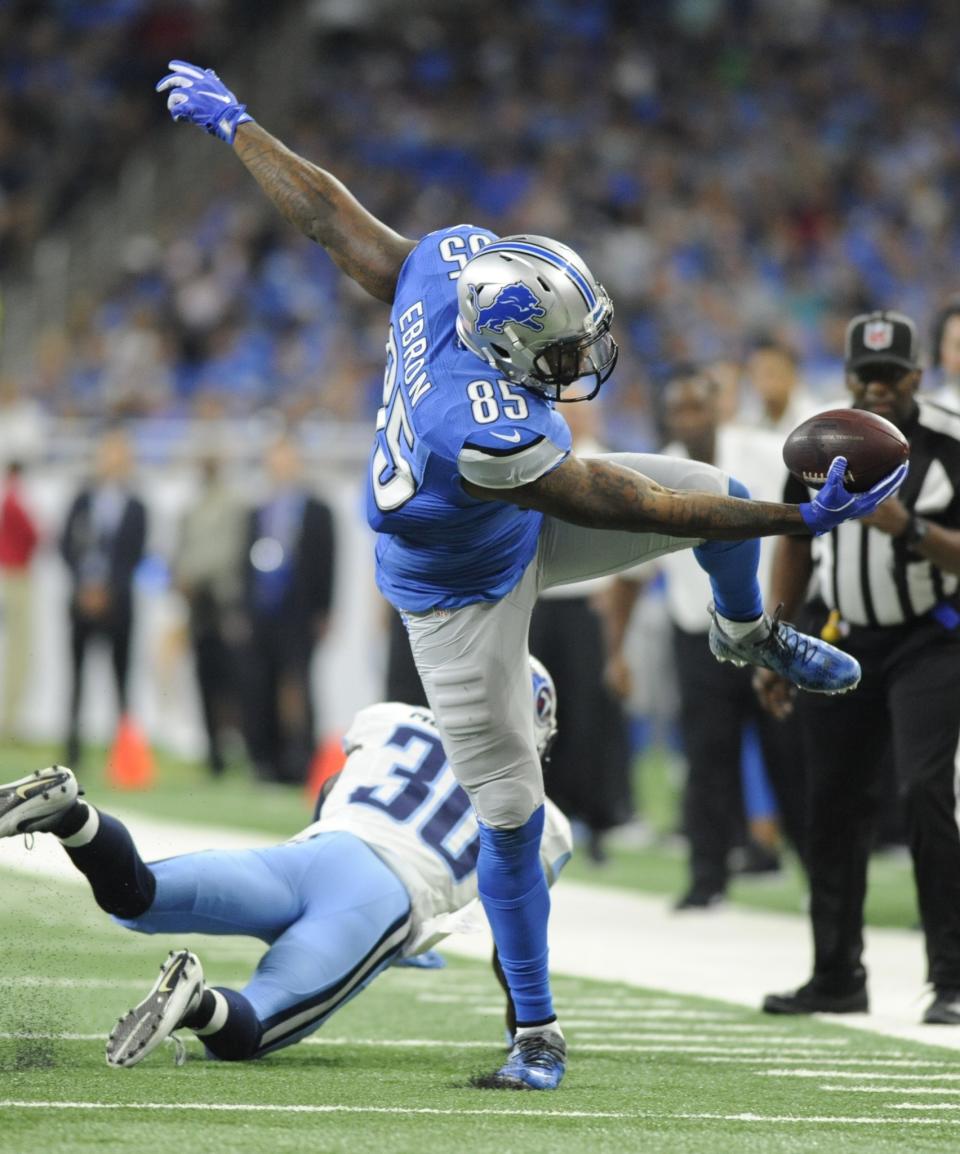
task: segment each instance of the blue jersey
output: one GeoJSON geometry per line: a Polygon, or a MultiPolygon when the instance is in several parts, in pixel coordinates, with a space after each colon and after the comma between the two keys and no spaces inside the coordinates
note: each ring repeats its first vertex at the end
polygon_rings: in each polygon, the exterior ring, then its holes
{"type": "Polygon", "coordinates": [[[456,280],[468,259],[497,237],[488,231],[464,225],[427,234],[409,255],[401,270],[391,316],[383,394],[368,479],[367,506],[369,524],[377,531],[377,585],[395,607],[415,612],[499,599],[512,589],[535,554],[542,515],[505,502],[477,500],[463,491],[463,478],[488,488],[509,488],[531,482],[557,466],[571,450],[570,429],[547,399],[500,378],[494,368],[462,346],[456,335],[457,301],[456,280]]]}

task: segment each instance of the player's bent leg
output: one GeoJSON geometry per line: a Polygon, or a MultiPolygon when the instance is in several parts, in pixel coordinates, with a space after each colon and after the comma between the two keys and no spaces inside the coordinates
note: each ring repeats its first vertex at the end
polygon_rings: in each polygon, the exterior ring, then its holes
{"type": "MultiPolygon", "coordinates": [[[[714,602],[711,607],[710,650],[719,661],[769,668],[804,691],[830,694],[843,693],[856,687],[861,677],[860,665],[853,657],[822,640],[800,632],[776,615],[772,618],[762,612],[762,598],[757,579],[760,546],[759,539],[736,542],[707,541],[694,548],[695,557],[710,579],[714,602]]],[[[741,483],[731,478],[728,487],[729,495],[743,499],[749,499],[749,492],[741,483]]]]}
{"type": "MultiPolygon", "coordinates": [[[[477,883],[517,1011],[519,1040],[525,1031],[547,1032],[562,1039],[554,1017],[547,967],[547,924],[550,904],[539,856],[543,795],[542,775],[534,737],[527,646],[530,614],[539,589],[537,567],[531,564],[516,587],[498,603],[467,606],[452,613],[409,615],[408,628],[413,652],[451,767],[474,804],[481,825],[477,883]]],[[[515,1087],[513,1082],[487,1079],[484,1084],[515,1087]]]]}
{"type": "Polygon", "coordinates": [[[261,960],[253,978],[243,991],[205,985],[199,959],[184,949],[171,954],[161,971],[161,977],[143,1001],[120,1020],[111,1035],[107,1061],[112,1065],[133,1066],[178,1029],[192,1030],[213,1057],[233,1062],[251,1059],[296,1042],[319,1027],[328,1017],[363,989],[397,957],[411,933],[411,898],[399,879],[364,842],[347,833],[330,833],[299,843],[287,843],[269,850],[271,872],[295,895],[298,911],[261,960]]]}
{"type": "MultiPolygon", "coordinates": [[[[330,832],[296,845],[303,867],[299,885],[304,900],[302,913],[274,943],[261,960],[253,977],[241,993],[256,1015],[262,1031],[255,1050],[256,1057],[292,1044],[318,1029],[329,1017],[369,985],[399,955],[412,930],[410,895],[398,877],[363,841],[346,832],[330,832]]],[[[226,1058],[217,1036],[207,1033],[202,1038],[210,1051],[226,1058]]]]}
{"type": "Polygon", "coordinates": [[[511,1051],[506,1064],[493,1074],[473,1078],[474,1087],[488,1089],[556,1089],[565,1073],[566,1045],[555,1015],[549,983],[547,929],[550,904],[549,892],[540,860],[540,843],[544,822],[544,809],[542,804],[521,828],[511,830],[493,829],[480,822],[481,848],[477,866],[479,895],[493,932],[499,963],[505,976],[516,1019],[511,1051]]]}
{"type": "MultiPolygon", "coordinates": [[[[620,572],[662,555],[699,545],[700,539],[655,533],[640,533],[583,527],[547,516],[543,519],[537,559],[541,589],[620,572]]],[[[604,459],[634,470],[672,489],[706,492],[718,495],[726,493],[727,476],[715,467],[704,463],[654,454],[615,453],[602,455],[604,459]]]]}
{"type": "Polygon", "coordinates": [[[289,876],[288,859],[294,847],[286,844],[259,850],[231,851],[202,851],[153,862],[149,868],[155,880],[155,894],[149,908],[138,915],[116,919],[126,928],[145,934],[172,933],[203,933],[215,935],[246,935],[271,943],[300,915],[302,904],[294,883],[289,876]]]}
{"type": "Polygon", "coordinates": [[[149,908],[154,895],[155,883],[152,873],[139,856],[130,833],[122,823],[79,799],[81,792],[72,771],[62,766],[52,766],[0,787],[0,837],[24,833],[49,832],[57,837],[75,865],[87,878],[97,902],[106,912],[123,917],[135,917],[149,908]]]}

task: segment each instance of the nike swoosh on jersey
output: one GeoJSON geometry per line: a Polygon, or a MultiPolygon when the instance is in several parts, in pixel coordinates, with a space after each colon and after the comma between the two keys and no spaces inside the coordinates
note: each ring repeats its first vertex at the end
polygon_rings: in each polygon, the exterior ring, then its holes
{"type": "Polygon", "coordinates": [[[515,430],[510,434],[503,434],[492,431],[491,435],[505,441],[513,443],[518,443],[521,439],[521,434],[519,430],[515,430]]]}

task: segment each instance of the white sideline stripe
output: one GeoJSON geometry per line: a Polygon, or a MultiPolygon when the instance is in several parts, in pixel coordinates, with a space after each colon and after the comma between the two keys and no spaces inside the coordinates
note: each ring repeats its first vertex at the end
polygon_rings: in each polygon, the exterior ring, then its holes
{"type": "MultiPolygon", "coordinates": [[[[706,1113],[681,1113],[661,1116],[684,1120],[704,1120],[737,1121],[753,1123],[819,1124],[832,1125],[840,1124],[847,1125],[960,1125],[960,1119],[894,1117],[820,1116],[787,1115],[767,1116],[752,1113],[726,1114],[706,1113]]],[[[657,1115],[647,1115],[643,1117],[657,1117],[657,1115]]]]}
{"type": "Polygon", "coordinates": [[[960,1089],[949,1087],[925,1086],[916,1087],[890,1086],[871,1086],[867,1085],[853,1086],[843,1086],[828,1084],[819,1086],[819,1090],[835,1093],[867,1093],[893,1095],[907,1092],[912,1095],[960,1095],[960,1089]]]}
{"type": "MultiPolygon", "coordinates": [[[[767,1077],[808,1078],[828,1078],[846,1079],[863,1078],[869,1080],[902,1081],[960,1081],[960,1073],[949,1072],[917,1074],[827,1070],[803,1069],[771,1069],[756,1072],[758,1076],[767,1077]]],[[[930,1063],[904,1061],[898,1064],[911,1065],[929,1065],[930,1063]]],[[[867,1064],[861,1061],[854,1064],[861,1065],[867,1064]]]]}
{"type": "MultiPolygon", "coordinates": [[[[565,999],[576,1000],[577,1007],[586,1007],[592,1012],[600,1013],[602,1008],[613,1008],[616,1013],[683,1006],[679,999],[654,997],[648,998],[631,995],[620,998],[593,996],[559,992],[555,991],[555,1000],[562,1004],[565,999]]],[[[484,1008],[488,1008],[493,1004],[490,1000],[492,992],[489,988],[473,993],[443,993],[421,992],[416,995],[416,1001],[427,1003],[463,1005],[476,998],[484,1008]]],[[[474,1009],[479,1007],[465,1006],[465,1008],[474,1009]]]]}
{"type": "MultiPolygon", "coordinates": [[[[943,1068],[956,1069],[956,1062],[950,1062],[917,1060],[904,1056],[898,1051],[890,1051],[890,1057],[882,1058],[861,1058],[851,1057],[839,1058],[832,1055],[825,1059],[825,1064],[831,1066],[878,1066],[943,1068]]],[[[708,1064],[742,1063],[751,1060],[737,1057],[703,1057],[696,1060],[701,1063],[708,1064]]],[[[783,1056],[777,1060],[782,1067],[793,1064],[800,1066],[807,1062],[806,1058],[795,1056],[783,1056]]],[[[792,1076],[793,1070],[781,1070],[777,1076],[792,1076]]],[[[831,1076],[831,1070],[821,1070],[821,1076],[831,1076]]],[[[863,1077],[876,1077],[871,1072],[865,1071],[863,1077]]],[[[762,1076],[765,1071],[757,1071],[762,1076]]]]}
{"type": "Polygon", "coordinates": [[[262,1104],[190,1103],[178,1102],[168,1103],[146,1102],[114,1103],[59,1101],[0,1100],[0,1108],[104,1110],[185,1110],[199,1111],[331,1114],[432,1115],[451,1116],[475,1115],[487,1117],[497,1115],[516,1117],[522,1116],[611,1119],[641,1118],[645,1115],[622,1112],[582,1111],[571,1110],[471,1109],[360,1106],[337,1104],[262,1104]]]}
{"type": "MultiPolygon", "coordinates": [[[[691,1022],[689,1027],[680,1022],[675,1025],[667,1021],[631,1022],[627,1029],[628,1034],[631,1029],[640,1029],[649,1034],[664,1034],[681,1033],[692,1040],[697,1036],[710,1035],[714,1042],[733,1034],[732,1041],[742,1040],[745,1033],[770,1042],[801,1036],[796,1034],[777,1034],[778,1026],[765,1026],[756,1022],[715,1022],[705,1021],[691,1022]]],[[[615,1033],[622,1038],[626,1035],[617,1026],[616,1022],[604,1022],[595,1028],[596,1037],[607,1037],[615,1033]]],[[[581,1027],[577,1033],[578,1037],[591,1036],[592,1027],[581,1027]]],[[[832,1039],[827,1041],[827,1046],[838,1046],[839,1041],[832,1039]]],[[[811,1034],[809,1042],[824,1042],[811,1034]]],[[[855,1039],[843,1039],[842,1046],[847,1046],[855,1039]]],[[[571,1023],[561,1015],[564,1028],[571,1023]]]]}
{"type": "MultiPolygon", "coordinates": [[[[605,1011],[591,1011],[591,1018],[577,1017],[579,1021],[600,1024],[608,1021],[613,1024],[631,1019],[647,1020],[692,1021],[715,1021],[740,1020],[743,1016],[733,1011],[704,1011],[692,1009],[641,1009],[643,1010],[605,1011]]],[[[504,1003],[494,1003],[482,1006],[463,1006],[466,1011],[479,1016],[493,1016],[502,1017],[504,1012],[504,1003]]],[[[574,1023],[574,1015],[562,1018],[564,1026],[574,1023]]]]}
{"type": "MultiPolygon", "coordinates": [[[[600,1033],[586,1032],[577,1029],[572,1039],[577,1046],[585,1042],[610,1040],[624,1043],[635,1042],[671,1042],[695,1044],[720,1044],[726,1040],[733,1044],[750,1040],[739,1036],[730,1039],[706,1034],[691,1034],[660,1031],[648,1032],[621,1031],[600,1033]]],[[[849,1046],[849,1039],[825,1039],[805,1038],[792,1035],[779,1035],[765,1034],[757,1039],[757,1044],[769,1049],[775,1044],[790,1048],[814,1051],[824,1049],[827,1060],[832,1060],[831,1048],[849,1046]]],[[[565,1032],[580,1024],[563,1021],[565,1032]]]]}
{"type": "MultiPolygon", "coordinates": [[[[298,1044],[330,1047],[355,1046],[397,1049],[433,1048],[462,1050],[466,1049],[489,1050],[497,1048],[494,1041],[458,1041],[438,1039],[367,1039],[315,1036],[304,1039],[298,1044]]],[[[692,1045],[682,1041],[675,1044],[584,1043],[577,1046],[578,1050],[587,1053],[689,1053],[694,1055],[717,1052],[717,1047],[692,1045]]],[[[25,1031],[0,1032],[0,1040],[105,1041],[108,1034],[94,1033],[46,1033],[25,1031]]],[[[733,1049],[721,1048],[720,1052],[752,1055],[748,1060],[753,1062],[779,1059],[779,1054],[769,1048],[747,1047],[733,1049]]],[[[820,1055],[814,1050],[798,1059],[808,1063],[817,1060],[820,1055]]],[[[830,1065],[835,1064],[832,1054],[823,1054],[823,1061],[830,1065]]],[[[832,1071],[824,1071],[817,1076],[841,1076],[832,1071]]],[[[184,1040],[191,1043],[195,1040],[189,1033],[184,1040]]]]}
{"type": "Polygon", "coordinates": [[[22,988],[60,988],[99,989],[120,988],[143,989],[148,987],[152,979],[152,976],[136,979],[64,978],[66,977],[52,978],[25,976],[8,978],[0,976],[0,988],[10,986],[22,988]]]}
{"type": "MultiPolygon", "coordinates": [[[[808,1036],[777,1033],[778,1027],[770,1025],[755,1025],[747,1023],[697,1023],[690,1026],[699,1035],[710,1035],[712,1039],[718,1041],[729,1036],[731,1040],[742,1040],[752,1038],[765,1041],[803,1039],[811,1044],[835,1046],[848,1046],[859,1039],[855,1038],[819,1038],[813,1034],[808,1036]]],[[[581,1027],[578,1031],[578,1037],[590,1036],[595,1033],[597,1037],[608,1037],[615,1032],[620,1037],[625,1037],[631,1030],[641,1030],[645,1032],[670,1032],[686,1030],[683,1025],[675,1025],[668,1022],[645,1022],[626,1025],[625,1030],[619,1030],[615,1023],[604,1023],[594,1028],[581,1027]]],[[[561,1022],[565,1028],[571,1023],[564,1017],[561,1022]]]]}
{"type": "Polygon", "coordinates": [[[118,1103],[50,1101],[0,1100],[0,1109],[121,1110],[191,1111],[328,1114],[349,1114],[514,1117],[653,1120],[657,1119],[712,1120],[767,1124],[884,1125],[959,1125],[960,1120],[937,1118],[776,1115],[768,1116],[750,1113],[731,1114],[713,1113],[658,1113],[653,1111],[621,1112],[522,1109],[474,1109],[385,1107],[332,1104],[285,1104],[167,1103],[145,1102],[118,1103]]]}
{"type": "Polygon", "coordinates": [[[897,1110],[923,1111],[928,1110],[960,1110],[960,1104],[947,1102],[941,1103],[888,1103],[886,1108],[897,1110]]]}

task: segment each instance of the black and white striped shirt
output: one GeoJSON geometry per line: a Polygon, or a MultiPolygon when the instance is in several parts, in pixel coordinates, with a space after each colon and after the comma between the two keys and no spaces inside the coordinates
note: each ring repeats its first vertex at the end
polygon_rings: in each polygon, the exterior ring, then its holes
{"type": "MultiPolygon", "coordinates": [[[[816,589],[829,608],[836,609],[850,625],[873,627],[898,625],[917,618],[957,594],[960,578],[942,570],[907,547],[906,542],[852,520],[812,541],[816,589]]],[[[960,414],[920,396],[916,418],[903,430],[911,445],[909,474],[898,496],[909,510],[946,528],[960,528],[960,414]]],[[[810,499],[810,490],[791,476],[784,490],[784,500],[795,504],[810,499]]]]}

